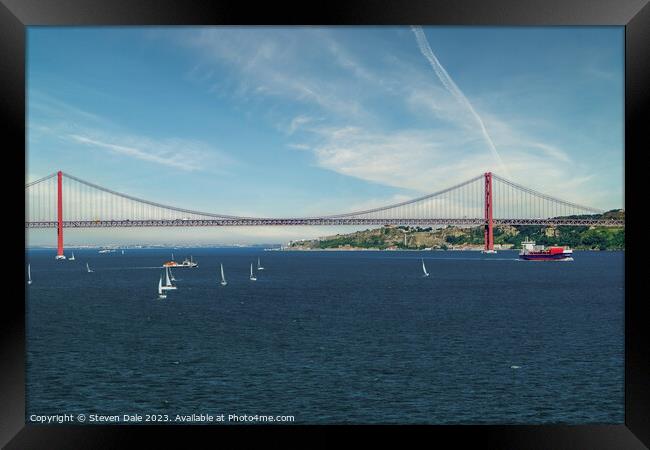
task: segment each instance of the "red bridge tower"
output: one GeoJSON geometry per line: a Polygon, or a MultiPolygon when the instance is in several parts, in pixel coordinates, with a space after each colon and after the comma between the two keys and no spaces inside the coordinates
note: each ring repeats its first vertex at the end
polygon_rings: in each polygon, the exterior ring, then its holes
{"type": "Polygon", "coordinates": [[[491,172],[487,172],[484,174],[485,178],[485,227],[484,238],[485,246],[484,251],[494,251],[493,232],[493,215],[492,192],[492,176],[491,172]]]}
{"type": "Polygon", "coordinates": [[[66,259],[66,258],[63,252],[63,212],[62,185],[62,172],[58,170],[57,177],[57,217],[58,221],[57,226],[57,254],[56,259],[66,259]]]}

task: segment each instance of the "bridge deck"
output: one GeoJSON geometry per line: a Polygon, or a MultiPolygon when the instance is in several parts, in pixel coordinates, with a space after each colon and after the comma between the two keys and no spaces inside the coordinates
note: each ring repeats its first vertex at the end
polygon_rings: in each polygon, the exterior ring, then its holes
{"type": "MultiPolygon", "coordinates": [[[[70,228],[155,227],[191,227],[214,226],[311,226],[324,225],[328,226],[357,225],[395,225],[428,226],[453,225],[462,226],[481,226],[486,224],[485,219],[480,218],[466,219],[366,219],[348,218],[239,218],[237,219],[182,220],[106,220],[86,221],[63,221],[63,228],[70,228]]],[[[514,219],[493,219],[494,225],[529,225],[552,226],[585,226],[618,227],[624,226],[624,220],[606,220],[561,218],[539,219],[514,219]]],[[[57,221],[30,221],[25,223],[25,228],[57,228],[57,221]]]]}

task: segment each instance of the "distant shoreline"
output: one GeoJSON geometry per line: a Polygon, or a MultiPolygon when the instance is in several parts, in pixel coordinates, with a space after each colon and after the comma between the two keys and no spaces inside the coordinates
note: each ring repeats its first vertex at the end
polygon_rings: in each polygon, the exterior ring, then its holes
{"type": "MultiPolygon", "coordinates": [[[[428,252],[443,251],[482,251],[484,248],[469,248],[447,249],[448,250],[440,249],[410,249],[406,248],[390,249],[368,248],[359,247],[357,248],[297,248],[284,248],[280,251],[349,251],[380,251],[384,252],[403,251],[413,251],[420,252],[424,251],[428,252]]],[[[509,250],[511,249],[497,249],[497,251],[502,251],[509,250]]]]}
{"type": "MultiPolygon", "coordinates": [[[[361,251],[366,252],[370,251],[381,252],[450,252],[448,251],[457,252],[479,252],[483,251],[483,248],[474,248],[442,249],[433,249],[429,250],[421,249],[393,249],[361,248],[325,248],[321,249],[305,248],[285,248],[277,251],[309,252],[345,251],[361,251]]],[[[604,250],[594,249],[574,249],[574,251],[596,252],[607,251],[624,251],[624,249],[608,249],[604,250]]],[[[495,249],[497,253],[507,251],[518,252],[522,249],[509,248],[511,249],[495,249]]]]}
{"type": "MultiPolygon", "coordinates": [[[[445,252],[449,251],[460,252],[479,252],[483,251],[483,247],[473,248],[433,249],[407,249],[403,248],[395,249],[361,248],[298,248],[294,247],[276,248],[265,248],[255,245],[249,246],[195,246],[181,247],[177,246],[159,247],[130,247],[118,248],[115,250],[156,250],[209,249],[254,249],[268,251],[291,252],[359,252],[445,252]]],[[[94,247],[85,246],[81,247],[66,247],[66,250],[96,250],[104,248],[100,246],[94,247]]],[[[624,247],[623,249],[574,249],[574,251],[587,251],[591,252],[608,251],[625,251],[624,247]]],[[[44,250],[56,251],[56,247],[37,247],[25,247],[25,250],[44,250]]],[[[498,252],[513,251],[518,251],[521,249],[515,248],[494,249],[498,252]]]]}

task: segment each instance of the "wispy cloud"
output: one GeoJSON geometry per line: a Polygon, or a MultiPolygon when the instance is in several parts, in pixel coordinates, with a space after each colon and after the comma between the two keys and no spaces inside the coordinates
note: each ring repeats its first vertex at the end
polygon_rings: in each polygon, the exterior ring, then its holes
{"type": "Polygon", "coordinates": [[[313,121],[314,119],[308,116],[304,115],[298,115],[292,119],[289,125],[287,132],[290,135],[294,133],[295,131],[303,125],[313,121]]]}
{"type": "Polygon", "coordinates": [[[291,148],[299,150],[311,150],[312,147],[310,145],[298,143],[290,143],[286,145],[290,148],[291,148]]]}
{"type": "MultiPolygon", "coordinates": [[[[64,122],[71,126],[81,123],[92,124],[96,126],[109,127],[115,126],[115,123],[105,117],[78,107],[77,106],[61,100],[56,97],[36,89],[30,89],[27,100],[28,112],[30,116],[36,115],[48,117],[54,124],[64,122]]],[[[42,130],[49,127],[41,125],[42,130]]],[[[33,127],[32,123],[28,125],[33,127]]]]}
{"type": "Polygon", "coordinates": [[[449,144],[452,132],[445,130],[408,130],[389,133],[349,126],[338,128],[321,128],[315,131],[321,136],[322,142],[313,149],[319,166],[353,177],[421,193],[428,193],[475,176],[490,167],[490,155],[478,156],[472,152],[463,152],[463,146],[471,144],[471,138],[464,140],[455,136],[453,147],[449,144]],[[456,157],[449,158],[450,153],[456,157]]]}
{"type": "MultiPolygon", "coordinates": [[[[430,193],[473,177],[479,174],[493,169],[493,159],[489,153],[477,151],[477,141],[471,136],[456,136],[453,130],[433,130],[419,131],[411,130],[389,133],[348,126],[339,128],[334,127],[313,129],[321,138],[321,142],[312,149],[316,157],[319,166],[348,176],[422,193],[430,193]]],[[[495,137],[504,141],[510,171],[516,174],[526,174],[526,178],[511,177],[501,171],[501,175],[553,195],[567,198],[567,192],[571,192],[569,200],[580,201],[594,198],[589,185],[590,177],[580,172],[571,174],[576,169],[565,153],[551,146],[546,146],[537,142],[527,143],[506,131],[495,137]]]]}
{"type": "Polygon", "coordinates": [[[108,142],[89,137],[76,134],[68,134],[68,138],[75,142],[89,146],[108,150],[113,153],[177,169],[188,171],[197,171],[205,168],[205,160],[211,155],[203,149],[201,145],[194,142],[178,140],[156,141],[140,138],[128,138],[127,143],[108,142]]]}
{"type": "Polygon", "coordinates": [[[447,90],[462,104],[466,107],[478,124],[488,146],[500,168],[507,174],[509,174],[484,123],[480,116],[464,94],[449,75],[443,66],[442,66],[433,52],[425,35],[421,27],[415,26],[411,26],[422,54],[429,62],[438,77],[447,90]]]}
{"type": "Polygon", "coordinates": [[[31,144],[42,135],[91,148],[105,150],[114,155],[185,171],[201,171],[223,173],[225,169],[237,163],[232,157],[199,140],[176,137],[151,137],[132,132],[119,124],[102,116],[67,103],[49,95],[36,91],[30,95],[30,106],[36,113],[36,118],[28,122],[28,128],[31,144]]]}
{"type": "MultiPolygon", "coordinates": [[[[293,32],[281,29],[221,28],[209,28],[186,34],[181,41],[185,46],[199,52],[202,63],[193,67],[190,75],[194,80],[209,79],[207,73],[216,65],[223,69],[221,73],[226,76],[211,83],[210,92],[221,93],[227,90],[234,93],[245,101],[254,101],[256,96],[283,97],[347,117],[362,116],[369,114],[353,95],[339,95],[343,84],[314,75],[312,66],[304,61],[307,48],[296,39],[293,32]]],[[[310,44],[314,44],[318,32],[303,28],[295,31],[311,37],[310,44]]],[[[321,43],[320,53],[325,49],[321,43]]]]}
{"type": "MultiPolygon", "coordinates": [[[[224,95],[225,87],[243,102],[273,111],[273,125],[294,142],[287,142],[287,147],[312,152],[317,166],[338,173],[379,184],[426,193],[454,184],[484,171],[494,171],[513,180],[552,194],[565,194],[570,184],[575,201],[588,201],[594,194],[588,187],[586,166],[575,162],[561,144],[536,137],[534,123],[519,128],[476,99],[482,106],[481,114],[447,72],[433,52],[421,28],[412,27],[417,41],[413,52],[425,56],[435,73],[434,78],[413,55],[380,49],[361,54],[328,29],[211,29],[188,32],[181,41],[199,55],[200,61],[193,69],[193,79],[224,95]],[[216,67],[222,75],[217,83],[212,75],[216,67]],[[400,117],[399,121],[390,120],[391,115],[400,117]]],[[[396,33],[395,39],[409,39],[408,34],[396,33]]]]}

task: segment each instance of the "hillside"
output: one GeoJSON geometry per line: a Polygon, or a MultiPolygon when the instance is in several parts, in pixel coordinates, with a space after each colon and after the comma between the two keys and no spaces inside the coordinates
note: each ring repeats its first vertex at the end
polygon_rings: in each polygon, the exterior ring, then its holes
{"type": "MultiPolygon", "coordinates": [[[[410,249],[414,250],[433,249],[483,249],[483,227],[464,227],[448,226],[440,229],[399,226],[385,226],[347,234],[331,236],[313,240],[294,241],[290,243],[288,249],[301,250],[326,249],[372,249],[385,250],[410,249]]],[[[495,226],[494,231],[495,248],[520,248],[522,240],[531,239],[542,245],[564,245],[579,250],[623,250],[625,245],[625,231],[623,227],[595,227],[577,226],[573,227],[509,226],[495,226]]],[[[624,218],[624,210],[614,210],[595,217],[624,218]]]]}

